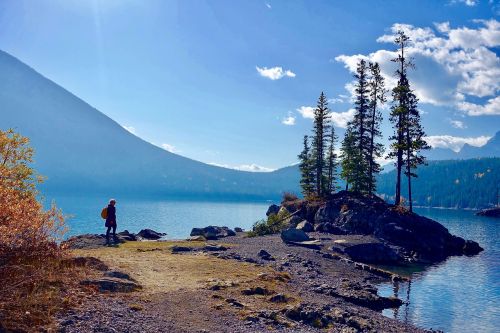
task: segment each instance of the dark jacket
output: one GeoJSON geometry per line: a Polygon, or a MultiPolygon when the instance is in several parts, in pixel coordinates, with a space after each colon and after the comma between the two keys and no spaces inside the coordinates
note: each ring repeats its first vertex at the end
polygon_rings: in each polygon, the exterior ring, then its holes
{"type": "Polygon", "coordinates": [[[109,204],[107,208],[107,215],[106,222],[116,222],[116,209],[113,205],[109,204]]]}

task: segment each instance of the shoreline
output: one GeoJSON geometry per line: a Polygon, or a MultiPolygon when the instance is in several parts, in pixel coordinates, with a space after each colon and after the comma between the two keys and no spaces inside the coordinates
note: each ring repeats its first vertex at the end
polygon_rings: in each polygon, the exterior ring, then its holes
{"type": "Polygon", "coordinates": [[[91,298],[72,314],[60,318],[58,323],[63,324],[64,332],[81,332],[95,330],[104,322],[119,331],[125,328],[130,332],[162,332],[167,326],[169,332],[260,332],[264,331],[285,332],[324,332],[325,327],[330,332],[402,332],[425,332],[425,330],[382,315],[381,309],[401,305],[402,301],[377,296],[376,284],[405,279],[397,275],[335,255],[328,250],[329,245],[341,239],[348,239],[357,235],[315,235],[326,245],[322,250],[287,245],[276,235],[248,238],[244,232],[212,241],[161,240],[157,241],[128,241],[113,247],[87,246],[71,250],[74,255],[80,257],[94,257],[103,262],[110,270],[124,272],[143,288],[130,293],[100,293],[91,298]],[[114,321],[105,321],[106,311],[110,306],[125,312],[114,321]],[[147,320],[149,327],[127,326],[132,322],[143,322],[147,320]],[[201,321],[185,322],[195,312],[201,321]],[[176,317],[166,316],[166,312],[176,313],[176,317]],[[129,310],[132,304],[141,310],[129,310]],[[222,317],[225,325],[219,324],[222,317]]]}

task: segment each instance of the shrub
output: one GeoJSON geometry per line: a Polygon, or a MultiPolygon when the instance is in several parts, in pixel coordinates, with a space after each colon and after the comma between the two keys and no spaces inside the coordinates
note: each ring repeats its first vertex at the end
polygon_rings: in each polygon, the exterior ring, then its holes
{"type": "Polygon", "coordinates": [[[291,202],[295,201],[299,199],[297,195],[294,193],[288,192],[284,192],[283,195],[282,202],[291,202]]]}
{"type": "Polygon", "coordinates": [[[54,290],[63,290],[59,278],[71,270],[58,266],[65,255],[65,251],[58,244],[65,230],[63,214],[53,205],[49,210],[44,210],[42,203],[38,199],[39,194],[35,188],[42,180],[29,165],[32,161],[33,149],[28,146],[29,140],[11,130],[0,131],[0,280],[2,284],[0,291],[0,312],[9,322],[5,323],[3,317],[0,326],[16,322],[25,329],[32,330],[31,325],[36,325],[47,322],[56,304],[63,304],[61,295],[54,290]],[[40,316],[30,315],[37,312],[40,316]]]}
{"type": "Polygon", "coordinates": [[[260,220],[254,223],[252,230],[248,234],[249,237],[261,236],[265,235],[278,233],[285,229],[289,228],[289,220],[290,214],[285,210],[280,210],[277,214],[273,214],[268,217],[267,220],[265,219],[260,220]]]}

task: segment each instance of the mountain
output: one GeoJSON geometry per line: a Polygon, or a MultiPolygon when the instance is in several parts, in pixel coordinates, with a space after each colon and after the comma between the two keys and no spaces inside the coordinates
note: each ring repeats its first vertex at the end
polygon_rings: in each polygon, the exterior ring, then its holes
{"type": "Polygon", "coordinates": [[[457,152],[450,149],[442,148],[435,148],[428,150],[425,154],[428,160],[442,160],[461,159],[465,159],[487,157],[500,157],[500,131],[499,131],[491,138],[490,138],[486,144],[480,147],[477,147],[466,144],[457,152]]]}
{"type": "MultiPolygon", "coordinates": [[[[459,208],[482,208],[496,205],[497,190],[500,185],[500,158],[478,158],[476,159],[437,161],[430,161],[427,166],[421,166],[417,171],[419,177],[412,179],[412,194],[414,205],[421,206],[459,208]]],[[[393,170],[386,173],[380,174],[377,183],[377,193],[390,201],[394,200],[396,172],[393,170]]],[[[402,192],[405,197],[407,192],[406,179],[405,177],[402,183],[402,192]]]]}
{"type": "Polygon", "coordinates": [[[36,151],[34,167],[47,179],[42,189],[48,192],[94,194],[104,194],[111,196],[130,194],[145,196],[168,196],[196,198],[252,199],[276,199],[285,191],[299,192],[298,186],[299,176],[295,167],[284,168],[270,173],[252,173],[212,166],[171,153],[153,145],[128,132],[117,123],[85,102],[7,53],[0,51],[0,109],[2,129],[13,128],[23,135],[29,137],[36,151]]]}

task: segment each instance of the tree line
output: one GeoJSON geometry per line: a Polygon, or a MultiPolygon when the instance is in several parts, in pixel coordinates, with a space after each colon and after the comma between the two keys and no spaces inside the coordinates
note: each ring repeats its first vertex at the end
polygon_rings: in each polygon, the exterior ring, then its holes
{"type": "MultiPolygon", "coordinates": [[[[301,174],[300,184],[304,198],[325,198],[338,190],[337,181],[339,177],[345,181],[347,190],[373,196],[377,189],[376,179],[381,170],[380,162],[386,149],[379,141],[382,136],[380,128],[382,120],[381,108],[387,101],[388,91],[385,87],[385,82],[380,70],[380,64],[359,60],[355,74],[354,105],[354,115],[352,120],[348,122],[344,137],[341,143],[339,157],[336,153],[337,136],[334,127],[331,123],[331,115],[325,93],[321,93],[314,111],[313,131],[311,136],[304,136],[303,149],[299,156],[299,167],[301,174]],[[340,166],[341,173],[336,173],[340,166]]],[[[412,61],[405,54],[410,38],[402,31],[398,31],[395,40],[398,50],[397,57],[391,60],[397,64],[396,76],[397,84],[392,90],[392,99],[389,118],[394,130],[388,149],[387,158],[395,158],[396,176],[395,205],[401,205],[401,196],[402,174],[406,177],[408,193],[409,208],[412,212],[412,178],[417,177],[416,168],[426,161],[421,151],[430,148],[423,139],[425,134],[421,124],[418,99],[411,88],[407,71],[414,68],[412,61]]]]}

